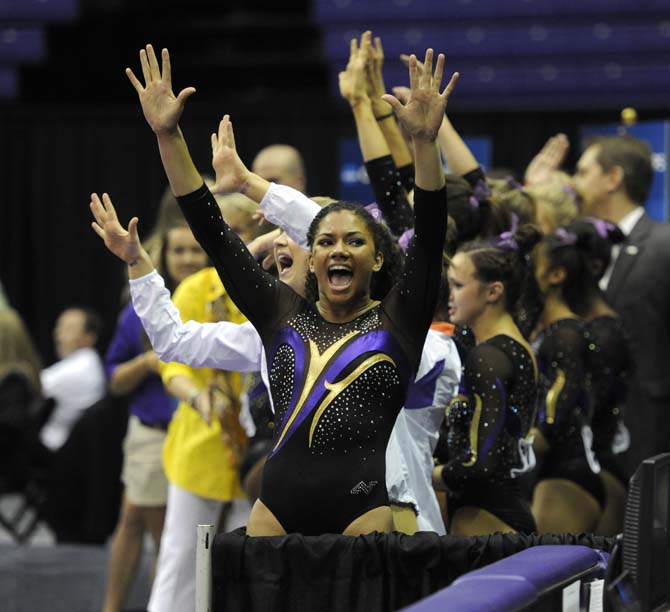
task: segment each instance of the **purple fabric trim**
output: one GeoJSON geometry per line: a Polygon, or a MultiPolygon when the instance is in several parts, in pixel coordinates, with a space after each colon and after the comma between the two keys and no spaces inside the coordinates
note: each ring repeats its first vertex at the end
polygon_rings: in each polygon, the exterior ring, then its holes
{"type": "Polygon", "coordinates": [[[481,450],[479,457],[484,457],[493,445],[496,439],[502,430],[504,425],[507,412],[507,397],[504,386],[498,377],[496,379],[496,383],[502,399],[503,408],[497,422],[495,427],[491,432],[486,440],[482,449],[481,450]]]}
{"type": "Polygon", "coordinates": [[[299,398],[300,389],[304,383],[305,369],[305,345],[302,339],[296,330],[290,327],[286,327],[281,329],[275,338],[270,352],[268,358],[268,368],[270,368],[276,352],[281,345],[287,344],[294,351],[294,366],[293,387],[291,399],[286,410],[278,431],[282,431],[299,398]]]}
{"type": "Polygon", "coordinates": [[[419,380],[410,383],[405,402],[404,409],[417,409],[432,406],[434,399],[437,380],[444,368],[445,361],[444,359],[437,362],[431,370],[419,380]]]}
{"type": "MultiPolygon", "coordinates": [[[[402,350],[390,333],[384,330],[378,330],[354,338],[344,347],[319,378],[302,407],[299,413],[284,436],[280,445],[269,454],[268,459],[275,455],[319,404],[327,390],[325,386],[326,382],[331,383],[337,380],[347,366],[355,359],[364,354],[381,352],[390,356],[396,364],[401,380],[402,385],[406,388],[410,375],[407,360],[402,350]]],[[[296,385],[289,409],[287,409],[281,426],[278,431],[282,432],[289,417],[292,413],[297,400],[298,392],[302,385],[296,385]]]]}

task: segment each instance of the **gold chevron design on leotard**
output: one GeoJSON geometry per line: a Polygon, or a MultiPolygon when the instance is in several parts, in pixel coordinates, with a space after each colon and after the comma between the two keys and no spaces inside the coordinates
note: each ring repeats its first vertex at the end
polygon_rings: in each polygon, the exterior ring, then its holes
{"type": "Polygon", "coordinates": [[[323,371],[324,368],[333,355],[345,344],[352,338],[360,333],[359,329],[351,332],[333,344],[321,355],[316,344],[310,338],[309,343],[310,350],[308,370],[300,397],[293,410],[273,449],[273,453],[278,448],[293,422],[300,412],[303,405],[323,371]]]}
{"type": "Polygon", "coordinates": [[[556,406],[561,393],[566,383],[566,379],[564,371],[561,368],[557,369],[556,379],[547,394],[546,401],[546,420],[547,424],[552,424],[555,422],[556,410],[556,406]]]}
{"type": "Polygon", "coordinates": [[[323,384],[329,392],[316,412],[313,418],[309,434],[309,447],[311,447],[314,432],[322,415],[330,404],[334,401],[340,392],[341,392],[358,378],[362,374],[371,367],[376,364],[385,361],[395,365],[395,362],[387,355],[378,353],[368,358],[360,364],[344,379],[336,383],[330,383],[327,381],[323,384]]]}
{"type": "Polygon", "coordinates": [[[471,467],[476,463],[478,456],[478,432],[482,409],[482,401],[480,395],[475,394],[475,407],[470,428],[470,440],[471,456],[470,460],[461,464],[465,467],[471,467]]]}

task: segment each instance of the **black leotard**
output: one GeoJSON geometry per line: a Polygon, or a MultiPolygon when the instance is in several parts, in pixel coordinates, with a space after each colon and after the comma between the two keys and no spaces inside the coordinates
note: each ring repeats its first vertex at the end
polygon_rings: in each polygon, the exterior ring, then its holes
{"type": "Polygon", "coordinates": [[[217,269],[231,298],[257,329],[266,349],[271,389],[276,412],[274,444],[264,469],[260,498],[287,531],[307,534],[340,533],[355,519],[372,508],[389,504],[385,483],[385,451],[396,417],[404,402],[407,385],[413,379],[438,296],[447,217],[445,189],[430,193],[417,188],[415,196],[415,235],[406,254],[403,276],[381,303],[345,325],[325,322],[316,308],[283,283],[264,273],[239,239],[222,220],[218,206],[206,186],[179,199],[186,218],[217,269]]]}
{"type": "Polygon", "coordinates": [[[450,513],[462,506],[483,507],[518,531],[531,532],[535,527],[528,505],[522,498],[513,471],[522,468],[519,440],[526,438],[533,423],[537,393],[533,363],[530,353],[519,343],[507,335],[498,335],[472,348],[467,355],[459,395],[450,404],[447,414],[449,460],[442,470],[442,476],[450,491],[455,494],[449,504],[450,513]],[[501,495],[491,493],[494,484],[501,495]]]}
{"type": "Polygon", "coordinates": [[[584,323],[577,319],[565,318],[556,321],[547,327],[534,341],[540,376],[540,389],[538,419],[538,427],[550,446],[550,451],[544,459],[539,476],[540,480],[554,478],[571,480],[585,489],[604,507],[605,495],[602,483],[597,473],[599,469],[590,448],[586,448],[582,430],[590,424],[589,404],[586,386],[586,358],[588,335],[584,323]]]}
{"type": "Polygon", "coordinates": [[[404,182],[407,178],[407,170],[404,179],[395,165],[391,156],[388,155],[365,162],[366,168],[372,189],[375,195],[375,199],[391,232],[398,238],[406,231],[414,227],[414,215],[408,201],[404,182]]]}
{"type": "Polygon", "coordinates": [[[591,427],[593,434],[593,449],[602,467],[615,474],[625,483],[626,480],[616,460],[613,446],[616,434],[623,419],[622,409],[626,401],[628,381],[632,365],[629,338],[623,323],[618,317],[608,316],[598,316],[586,324],[589,335],[589,341],[587,355],[588,387],[591,404],[591,427]]]}

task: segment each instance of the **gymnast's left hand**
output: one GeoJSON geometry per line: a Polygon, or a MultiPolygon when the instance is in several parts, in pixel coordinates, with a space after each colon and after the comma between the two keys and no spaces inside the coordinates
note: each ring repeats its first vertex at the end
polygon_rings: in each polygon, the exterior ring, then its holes
{"type": "Polygon", "coordinates": [[[445,58],[441,53],[438,57],[434,74],[432,69],[433,61],[433,49],[427,49],[422,73],[419,68],[419,63],[414,55],[410,56],[409,64],[410,90],[409,100],[404,105],[395,97],[386,93],[382,98],[391,105],[402,127],[417,141],[434,142],[442,123],[449,96],[455,87],[459,76],[457,72],[453,74],[446,88],[440,93],[441,84],[445,58]]]}
{"type": "Polygon", "coordinates": [[[175,133],[178,129],[178,124],[187,99],[196,91],[194,87],[188,87],[180,91],[176,97],[173,93],[170,58],[168,50],[163,48],[161,55],[163,65],[159,66],[152,44],[148,44],[145,49],[140,50],[140,62],[145,83],[143,85],[130,68],[126,68],[126,75],[137,92],[145,118],[156,135],[175,133]]]}

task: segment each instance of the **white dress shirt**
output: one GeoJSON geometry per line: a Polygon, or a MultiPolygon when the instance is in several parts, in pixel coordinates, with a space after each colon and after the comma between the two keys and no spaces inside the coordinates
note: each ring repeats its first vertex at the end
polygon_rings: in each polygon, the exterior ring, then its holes
{"type": "MultiPolygon", "coordinates": [[[[644,214],[644,207],[638,206],[626,215],[617,225],[625,236],[629,236],[638,222],[644,214]]],[[[599,282],[599,286],[602,291],[606,290],[610,281],[615,264],[621,251],[622,245],[618,244],[612,246],[611,253],[611,258],[608,267],[599,282]]]]}
{"type": "Polygon", "coordinates": [[[76,422],[84,411],[104,397],[106,389],[106,377],[100,356],[94,349],[89,347],[79,349],[41,372],[40,377],[44,396],[55,399],[55,407],[49,419],[40,432],[40,439],[45,446],[54,451],[58,449],[64,444],[76,422]]]}

